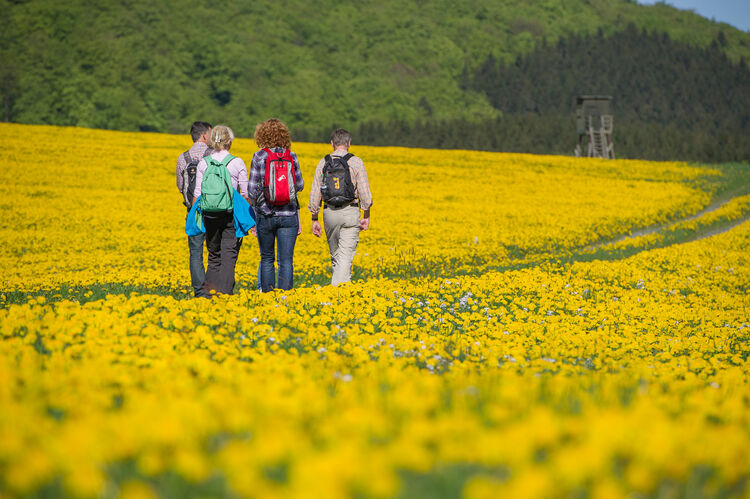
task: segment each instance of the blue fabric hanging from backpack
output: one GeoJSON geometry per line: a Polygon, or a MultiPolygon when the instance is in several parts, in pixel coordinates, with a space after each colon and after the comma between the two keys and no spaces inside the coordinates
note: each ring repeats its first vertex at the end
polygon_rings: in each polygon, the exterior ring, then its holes
{"type": "Polygon", "coordinates": [[[185,233],[189,236],[194,236],[205,233],[205,228],[203,221],[202,213],[200,210],[200,204],[197,200],[200,196],[193,203],[186,220],[185,233]]]}
{"type": "Polygon", "coordinates": [[[248,235],[250,229],[256,225],[254,210],[246,200],[235,190],[233,198],[233,211],[234,223],[236,231],[236,237],[240,238],[248,235]]]}
{"type": "MultiPolygon", "coordinates": [[[[246,200],[234,189],[233,204],[233,214],[236,237],[241,238],[248,235],[250,229],[256,225],[254,210],[246,200]]],[[[203,217],[200,208],[199,197],[195,200],[186,220],[185,233],[189,236],[193,236],[205,233],[205,227],[203,223],[203,217]]]]}

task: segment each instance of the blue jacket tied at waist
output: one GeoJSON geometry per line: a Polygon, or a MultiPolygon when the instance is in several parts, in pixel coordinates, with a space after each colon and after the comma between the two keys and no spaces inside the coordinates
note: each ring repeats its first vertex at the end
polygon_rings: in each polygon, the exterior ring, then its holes
{"type": "MultiPolygon", "coordinates": [[[[233,214],[236,237],[241,238],[247,235],[252,227],[256,226],[254,210],[247,201],[234,189],[233,202],[233,214]]],[[[200,209],[200,196],[194,200],[193,205],[187,216],[185,232],[188,236],[194,236],[205,232],[202,213],[200,209]]]]}

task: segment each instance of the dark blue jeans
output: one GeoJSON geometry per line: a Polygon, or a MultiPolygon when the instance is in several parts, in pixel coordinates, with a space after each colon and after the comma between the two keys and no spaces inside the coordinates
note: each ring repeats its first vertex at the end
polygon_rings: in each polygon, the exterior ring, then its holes
{"type": "Polygon", "coordinates": [[[276,288],[284,290],[293,289],[293,254],[299,226],[298,216],[272,216],[268,217],[258,213],[256,223],[261,259],[260,263],[261,287],[261,292],[267,292],[276,288]],[[278,286],[276,282],[276,274],[274,265],[276,252],[278,255],[278,286]]]}
{"type": "Polygon", "coordinates": [[[191,283],[194,290],[195,297],[203,297],[207,295],[204,290],[205,272],[203,258],[203,248],[205,240],[205,233],[194,236],[188,236],[188,244],[190,256],[189,259],[189,265],[191,277],[191,283]]]}

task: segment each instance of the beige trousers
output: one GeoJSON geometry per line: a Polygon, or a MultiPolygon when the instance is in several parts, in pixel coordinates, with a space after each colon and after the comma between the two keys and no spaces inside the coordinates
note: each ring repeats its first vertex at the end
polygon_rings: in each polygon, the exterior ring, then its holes
{"type": "Polygon", "coordinates": [[[349,206],[336,210],[328,208],[323,210],[323,221],[331,257],[332,269],[332,286],[351,281],[351,272],[353,259],[355,255],[360,229],[359,225],[360,215],[359,206],[349,206]]]}

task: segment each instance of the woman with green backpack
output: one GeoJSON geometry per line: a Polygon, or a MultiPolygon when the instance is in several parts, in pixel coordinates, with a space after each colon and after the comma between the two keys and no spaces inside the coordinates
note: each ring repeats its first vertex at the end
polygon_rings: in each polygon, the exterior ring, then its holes
{"type": "Polygon", "coordinates": [[[208,250],[208,262],[204,286],[207,293],[217,293],[232,294],[235,280],[234,273],[242,238],[236,236],[233,212],[233,191],[238,191],[243,198],[247,199],[248,172],[244,160],[229,153],[234,137],[233,131],[228,126],[218,125],[212,129],[209,146],[214,152],[200,161],[197,167],[194,200],[200,196],[200,207],[206,232],[206,246],[208,250]]]}

